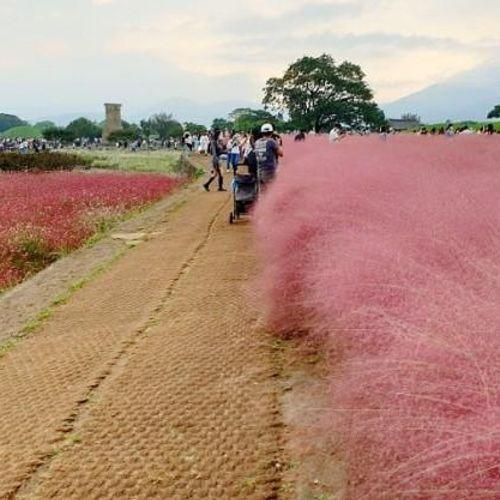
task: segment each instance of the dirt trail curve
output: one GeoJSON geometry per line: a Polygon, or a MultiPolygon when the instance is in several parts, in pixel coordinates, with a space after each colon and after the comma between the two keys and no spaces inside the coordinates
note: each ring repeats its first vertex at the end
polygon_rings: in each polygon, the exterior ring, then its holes
{"type": "Polygon", "coordinates": [[[0,498],[121,499],[192,499],[275,498],[279,496],[282,434],[276,373],[268,338],[258,327],[258,315],[248,304],[246,285],[256,270],[248,224],[229,226],[226,221],[230,205],[228,193],[200,193],[190,194],[190,201],[174,212],[160,234],[130,251],[60,307],[40,330],[22,341],[0,359],[0,498]]]}

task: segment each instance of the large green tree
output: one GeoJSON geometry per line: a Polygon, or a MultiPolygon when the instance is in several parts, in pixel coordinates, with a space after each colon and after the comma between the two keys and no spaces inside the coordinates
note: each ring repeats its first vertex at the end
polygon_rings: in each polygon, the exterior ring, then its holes
{"type": "Polygon", "coordinates": [[[278,122],[282,121],[266,110],[257,110],[249,108],[237,108],[230,113],[229,118],[234,124],[234,130],[240,131],[249,132],[265,123],[269,122],[277,126],[278,122]]]}
{"type": "Polygon", "coordinates": [[[207,132],[207,127],[203,125],[194,123],[192,122],[186,122],[184,125],[184,129],[192,134],[201,135],[207,132]]]}
{"type": "Polygon", "coordinates": [[[498,105],[497,105],[488,113],[487,118],[490,119],[496,118],[500,118],[500,104],[498,105]]]}
{"type": "Polygon", "coordinates": [[[12,128],[27,125],[27,122],[23,121],[19,117],[10,114],[0,113],[0,133],[8,130],[12,128]]]}
{"type": "Polygon", "coordinates": [[[67,128],[61,127],[53,127],[43,130],[42,133],[43,137],[48,140],[53,141],[60,141],[64,143],[69,143],[75,140],[76,136],[72,133],[67,130],[67,128]]]}
{"type": "Polygon", "coordinates": [[[317,132],[329,130],[335,123],[340,122],[354,127],[367,125],[374,126],[379,126],[385,123],[385,116],[373,99],[373,93],[365,80],[365,75],[360,66],[347,61],[337,64],[333,58],[326,53],[318,57],[305,56],[290,65],[282,77],[275,77],[268,80],[264,89],[265,95],[263,101],[265,108],[288,112],[291,120],[298,128],[313,130],[317,132]]]}
{"type": "Polygon", "coordinates": [[[212,123],[211,128],[214,130],[232,130],[234,126],[234,123],[230,120],[222,118],[215,118],[212,123]]]}
{"type": "Polygon", "coordinates": [[[97,124],[86,118],[82,117],[71,122],[66,128],[67,133],[75,138],[86,138],[93,139],[102,135],[102,130],[97,124]]]}
{"type": "Polygon", "coordinates": [[[55,123],[51,121],[47,120],[43,121],[41,121],[36,123],[35,126],[37,128],[43,132],[45,130],[57,127],[55,123]]]}
{"type": "Polygon", "coordinates": [[[177,138],[183,135],[184,130],[181,124],[173,118],[172,114],[163,113],[159,113],[154,115],[147,120],[141,120],[141,127],[146,137],[155,135],[162,139],[166,139],[170,137],[177,138]]]}

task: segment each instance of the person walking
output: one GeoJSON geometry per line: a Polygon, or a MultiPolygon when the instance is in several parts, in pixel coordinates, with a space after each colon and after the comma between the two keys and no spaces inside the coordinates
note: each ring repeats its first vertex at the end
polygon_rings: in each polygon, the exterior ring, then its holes
{"type": "MultiPolygon", "coordinates": [[[[340,124],[335,124],[333,128],[331,130],[329,134],[329,141],[330,143],[334,143],[338,142],[343,138],[343,134],[342,127],[340,124]]],[[[387,134],[387,131],[388,130],[384,129],[383,133],[387,134]]]]}
{"type": "Polygon", "coordinates": [[[220,156],[223,151],[223,147],[220,138],[220,131],[216,129],[212,134],[210,140],[210,144],[209,149],[212,156],[212,165],[211,176],[207,182],[203,186],[206,191],[210,191],[210,186],[213,181],[218,177],[218,191],[226,191],[223,186],[223,177],[220,166],[220,156]]]}
{"type": "Polygon", "coordinates": [[[261,128],[262,137],[255,142],[255,151],[257,162],[260,183],[264,185],[271,183],[274,179],[276,175],[278,164],[278,158],[283,156],[283,150],[281,145],[273,138],[274,130],[272,124],[266,123],[261,128]]]}
{"type": "Polygon", "coordinates": [[[192,135],[188,132],[185,132],[183,139],[185,149],[189,152],[192,152],[193,150],[193,139],[192,135]]]}
{"type": "Polygon", "coordinates": [[[204,155],[208,154],[208,150],[210,141],[209,137],[205,132],[201,137],[200,139],[199,152],[204,155]]]}
{"type": "Polygon", "coordinates": [[[228,146],[229,164],[232,168],[235,175],[236,175],[240,161],[241,155],[240,142],[240,138],[238,134],[234,134],[228,146]]]}

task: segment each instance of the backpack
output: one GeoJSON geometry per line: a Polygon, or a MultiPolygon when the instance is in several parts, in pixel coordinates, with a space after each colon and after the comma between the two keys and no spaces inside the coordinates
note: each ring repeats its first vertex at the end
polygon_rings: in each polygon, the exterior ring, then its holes
{"type": "Polygon", "coordinates": [[[271,139],[259,139],[255,144],[254,149],[257,163],[260,165],[266,164],[269,160],[268,155],[268,144],[271,139]]]}

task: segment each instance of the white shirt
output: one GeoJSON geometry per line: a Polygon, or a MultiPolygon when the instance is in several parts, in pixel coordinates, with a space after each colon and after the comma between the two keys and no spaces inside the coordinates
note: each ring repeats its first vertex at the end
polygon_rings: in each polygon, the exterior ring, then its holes
{"type": "Polygon", "coordinates": [[[338,141],[340,136],[339,133],[338,129],[334,127],[330,132],[329,135],[329,141],[333,143],[334,142],[338,141]]]}
{"type": "Polygon", "coordinates": [[[240,151],[239,142],[236,138],[231,141],[231,154],[240,154],[240,151]]]}

